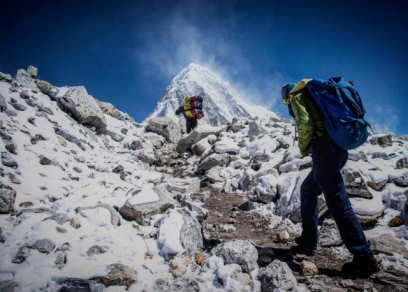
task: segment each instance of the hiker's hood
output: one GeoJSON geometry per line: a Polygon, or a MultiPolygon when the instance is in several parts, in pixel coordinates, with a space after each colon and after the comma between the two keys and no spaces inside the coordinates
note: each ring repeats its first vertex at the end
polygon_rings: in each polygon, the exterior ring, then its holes
{"type": "Polygon", "coordinates": [[[291,100],[296,94],[296,93],[301,91],[306,87],[308,82],[314,79],[302,79],[302,80],[298,82],[295,86],[289,93],[289,99],[291,100]]]}

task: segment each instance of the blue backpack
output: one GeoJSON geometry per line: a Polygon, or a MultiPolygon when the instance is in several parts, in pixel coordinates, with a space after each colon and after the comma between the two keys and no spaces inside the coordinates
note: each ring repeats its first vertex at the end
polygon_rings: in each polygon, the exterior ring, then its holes
{"type": "Polygon", "coordinates": [[[358,92],[354,88],[352,82],[345,81],[343,77],[335,77],[328,80],[316,79],[312,80],[307,83],[307,87],[310,93],[313,97],[320,111],[323,113],[326,130],[332,141],[342,149],[347,150],[354,149],[366,142],[368,135],[368,125],[372,130],[371,125],[363,118],[366,112],[358,92]]]}

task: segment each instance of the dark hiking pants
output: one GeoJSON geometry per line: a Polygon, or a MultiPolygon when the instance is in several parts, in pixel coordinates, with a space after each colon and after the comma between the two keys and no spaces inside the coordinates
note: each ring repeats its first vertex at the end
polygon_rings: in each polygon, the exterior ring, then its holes
{"type": "Polygon", "coordinates": [[[186,123],[187,133],[189,134],[197,125],[197,119],[193,118],[188,118],[190,119],[186,119],[186,123]]]}
{"type": "Polygon", "coordinates": [[[327,206],[333,217],[338,227],[342,239],[345,245],[351,253],[364,256],[368,255],[371,251],[360,224],[351,206],[350,201],[345,189],[345,185],[340,171],[346,163],[348,158],[348,152],[339,148],[335,145],[331,145],[327,137],[323,136],[318,138],[313,141],[311,146],[312,152],[313,168],[309,175],[305,179],[301,187],[301,211],[303,230],[301,238],[301,242],[308,248],[317,248],[318,236],[318,196],[323,192],[325,197],[327,206]]]}

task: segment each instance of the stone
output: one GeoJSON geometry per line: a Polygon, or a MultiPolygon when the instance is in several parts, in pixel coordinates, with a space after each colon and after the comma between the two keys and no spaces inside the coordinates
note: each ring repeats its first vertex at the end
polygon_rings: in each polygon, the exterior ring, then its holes
{"type": "Polygon", "coordinates": [[[109,115],[118,120],[124,121],[128,121],[132,123],[134,123],[134,119],[130,117],[127,113],[124,113],[115,108],[111,103],[103,102],[100,101],[96,99],[94,99],[104,114],[105,114],[109,115]]]}
{"type": "Polygon", "coordinates": [[[368,160],[367,156],[364,151],[360,151],[362,150],[358,151],[350,151],[349,153],[348,160],[351,160],[356,162],[360,160],[364,160],[362,161],[367,162],[368,160]]]}
{"type": "Polygon", "coordinates": [[[196,263],[201,266],[203,265],[205,261],[205,257],[203,253],[197,253],[196,258],[196,263]]]}
{"type": "Polygon", "coordinates": [[[209,213],[210,212],[206,209],[202,207],[197,204],[186,199],[184,199],[180,201],[181,207],[183,207],[187,206],[191,212],[192,210],[196,216],[197,220],[201,223],[206,219],[209,213]]]}
{"type": "Polygon", "coordinates": [[[104,284],[105,287],[114,286],[126,286],[126,290],[128,290],[132,284],[137,283],[137,278],[133,271],[127,266],[122,264],[117,263],[109,266],[109,273],[105,276],[96,277],[89,279],[95,281],[95,282],[104,284]]]}
{"type": "Polygon", "coordinates": [[[13,259],[12,262],[16,264],[18,264],[23,263],[26,259],[28,257],[31,255],[30,249],[27,247],[25,246],[21,248],[20,249],[19,251],[13,259]]]}
{"type": "Polygon", "coordinates": [[[318,245],[321,247],[330,247],[339,246],[343,244],[339,231],[336,224],[334,220],[330,219],[328,219],[323,222],[323,224],[319,232],[319,236],[318,245]]]}
{"type": "Polygon", "coordinates": [[[142,150],[138,150],[135,152],[135,156],[141,161],[150,165],[154,163],[155,159],[155,156],[152,148],[151,150],[145,149],[140,149],[142,150]]]}
{"type": "Polygon", "coordinates": [[[107,130],[106,134],[111,137],[114,141],[118,142],[122,142],[123,141],[125,137],[116,133],[113,132],[109,130],[107,130]]]}
{"type": "Polygon", "coordinates": [[[15,290],[16,284],[14,281],[14,277],[12,273],[1,273],[0,276],[0,291],[5,292],[14,292],[15,290]]]}
{"type": "Polygon", "coordinates": [[[40,160],[40,164],[43,165],[49,165],[53,162],[51,160],[46,157],[42,157],[40,160]]]}
{"type": "Polygon", "coordinates": [[[124,128],[121,128],[121,133],[125,135],[128,133],[128,129],[124,128]]]}
{"type": "Polygon", "coordinates": [[[6,214],[10,213],[13,210],[14,202],[16,196],[16,192],[12,187],[5,185],[3,185],[0,181],[0,214],[6,214]]]}
{"type": "MultiPolygon", "coordinates": [[[[269,178],[271,176],[268,175],[256,179],[250,180],[246,188],[247,190],[247,196],[249,200],[253,202],[257,202],[265,204],[271,203],[276,197],[278,193],[277,185],[274,182],[273,184],[269,178]]],[[[275,177],[272,173],[271,177],[275,177]]]]}
{"type": "Polygon", "coordinates": [[[58,99],[58,101],[79,123],[89,127],[95,127],[96,131],[100,134],[105,134],[107,131],[107,123],[103,113],[98,105],[92,97],[87,93],[86,89],[82,85],[77,87],[72,87],[67,91],[63,97],[58,99]]]}
{"type": "Polygon", "coordinates": [[[115,173],[119,173],[123,171],[124,171],[124,167],[121,165],[119,165],[113,169],[112,172],[115,173]]]}
{"type": "Polygon", "coordinates": [[[375,152],[374,154],[373,152],[372,159],[381,158],[385,160],[389,160],[390,159],[386,153],[382,152],[375,152]]]}
{"type": "Polygon", "coordinates": [[[0,80],[3,81],[10,83],[11,83],[13,79],[11,75],[9,74],[5,74],[1,72],[0,73],[0,80]]]}
{"type": "Polygon", "coordinates": [[[20,93],[20,98],[25,99],[30,99],[31,97],[28,90],[25,90],[20,93]]]}
{"type": "Polygon", "coordinates": [[[319,274],[319,271],[315,264],[312,262],[307,261],[303,261],[300,266],[300,275],[303,276],[308,276],[306,277],[313,276],[319,274]]]}
{"type": "Polygon", "coordinates": [[[151,132],[146,136],[151,143],[155,149],[161,149],[163,146],[165,142],[165,141],[164,137],[155,133],[151,132]]]}
{"type": "Polygon", "coordinates": [[[379,136],[372,138],[369,140],[372,145],[389,146],[393,145],[392,144],[392,143],[396,137],[396,135],[392,133],[387,134],[382,136],[379,136]]]}
{"type": "Polygon", "coordinates": [[[82,173],[83,172],[82,169],[79,168],[75,166],[73,169],[74,171],[78,173],[82,173]]]}
{"type": "Polygon", "coordinates": [[[9,177],[11,182],[15,184],[21,184],[21,182],[19,178],[14,174],[13,173],[9,173],[9,177]]]}
{"type": "Polygon", "coordinates": [[[7,105],[5,97],[1,94],[0,95],[0,108],[1,112],[3,112],[7,109],[7,105]]]}
{"type": "Polygon", "coordinates": [[[211,135],[218,135],[218,133],[222,131],[222,127],[213,127],[209,125],[199,125],[188,135],[180,139],[177,143],[176,151],[179,153],[182,153],[201,140],[211,135]]]}
{"type": "Polygon", "coordinates": [[[226,265],[231,264],[239,264],[244,272],[249,273],[254,269],[258,268],[257,259],[258,261],[258,252],[256,248],[247,240],[234,240],[232,241],[217,245],[212,251],[212,254],[217,256],[223,258],[226,265]]]}
{"type": "Polygon", "coordinates": [[[258,276],[258,278],[261,283],[262,291],[267,292],[273,292],[274,290],[279,288],[287,291],[292,289],[297,285],[297,281],[291,270],[287,264],[278,260],[274,260],[273,262],[266,267],[260,269],[258,276]]]}
{"type": "Polygon", "coordinates": [[[21,202],[19,206],[25,208],[27,208],[33,206],[33,203],[31,202],[23,202],[22,204],[21,202]]]}
{"type": "Polygon", "coordinates": [[[266,130],[265,130],[255,122],[253,121],[251,122],[249,122],[248,126],[249,126],[248,131],[248,135],[249,137],[258,136],[267,133],[266,130]]]}
{"type": "Polygon", "coordinates": [[[250,285],[251,282],[251,278],[249,274],[235,271],[234,272],[231,277],[234,280],[240,283],[243,287],[250,285]]]}
{"type": "Polygon", "coordinates": [[[57,279],[56,281],[57,283],[61,288],[57,291],[62,292],[103,292],[106,290],[105,289],[104,285],[100,283],[96,283],[95,281],[90,281],[85,279],[75,278],[63,278],[61,279],[57,279]]]}
{"type": "Polygon", "coordinates": [[[364,230],[368,230],[374,228],[377,223],[379,219],[379,218],[383,216],[384,210],[381,210],[378,214],[372,215],[364,215],[356,214],[357,218],[359,221],[363,229],[364,230]]]}
{"type": "Polygon", "coordinates": [[[18,111],[24,111],[28,108],[26,107],[25,106],[18,103],[11,103],[12,106],[18,111]]]}
{"type": "Polygon", "coordinates": [[[62,225],[70,221],[71,220],[67,214],[63,213],[55,213],[50,216],[42,220],[44,221],[49,220],[53,220],[57,222],[58,224],[62,225]]]}
{"type": "Polygon", "coordinates": [[[194,193],[199,191],[200,187],[200,182],[199,178],[190,178],[186,179],[178,178],[171,178],[167,180],[166,188],[169,192],[173,191],[177,191],[183,193],[194,193]]]}
{"type": "Polygon", "coordinates": [[[404,225],[405,222],[401,217],[397,216],[390,220],[391,221],[387,224],[391,227],[398,227],[404,225]]]}
{"type": "Polygon", "coordinates": [[[40,91],[44,94],[50,97],[51,100],[56,100],[56,97],[59,91],[59,89],[53,86],[49,83],[45,81],[37,80],[36,83],[40,91]]]}
{"type": "Polygon", "coordinates": [[[408,168],[408,158],[402,158],[398,160],[396,164],[396,168],[399,169],[408,168]]]}
{"type": "Polygon", "coordinates": [[[402,176],[394,179],[393,180],[396,185],[402,187],[408,187],[408,172],[405,172],[402,176]]]}
{"type": "Polygon", "coordinates": [[[369,239],[369,241],[371,245],[371,249],[374,254],[385,253],[383,254],[389,255],[393,255],[393,253],[397,253],[403,256],[407,259],[408,259],[408,251],[404,244],[399,240],[393,236],[391,235],[383,235],[378,237],[369,239]]]}
{"type": "Polygon", "coordinates": [[[192,259],[188,257],[189,258],[185,258],[177,259],[173,260],[170,264],[170,270],[173,276],[177,278],[180,277],[182,277],[185,273],[188,265],[191,261],[192,259]]]}
{"type": "Polygon", "coordinates": [[[148,131],[150,131],[160,135],[166,138],[166,140],[170,143],[177,143],[181,138],[181,129],[172,119],[165,117],[159,117],[151,119],[148,122],[148,131]]]}
{"type": "Polygon", "coordinates": [[[67,255],[65,253],[62,253],[58,254],[56,259],[55,262],[55,267],[59,269],[60,270],[62,270],[64,267],[67,261],[67,255]]]}
{"type": "Polygon", "coordinates": [[[278,242],[283,243],[287,243],[289,241],[290,237],[289,233],[285,230],[281,230],[283,231],[278,232],[277,237],[278,242]]]}
{"type": "Polygon", "coordinates": [[[65,228],[59,227],[57,225],[56,229],[58,233],[67,233],[67,230],[65,228]]]}
{"type": "Polygon", "coordinates": [[[88,257],[89,256],[92,256],[96,254],[106,253],[109,249],[107,246],[103,246],[95,245],[91,247],[90,247],[87,252],[88,257]]]}
{"type": "MultiPolygon", "coordinates": [[[[203,139],[192,145],[191,150],[193,153],[201,156],[204,153],[210,149],[212,144],[209,143],[208,137],[207,137],[203,139]]],[[[209,137],[214,136],[215,138],[215,135],[210,135],[209,137]]]]}
{"type": "Polygon", "coordinates": [[[125,204],[120,210],[120,213],[125,220],[131,221],[135,221],[139,224],[143,226],[147,226],[150,224],[150,220],[153,215],[164,213],[167,210],[175,207],[176,203],[173,199],[171,194],[167,191],[163,185],[158,185],[152,188],[155,193],[156,193],[160,200],[153,202],[138,204],[132,206],[131,199],[128,199],[125,204]]]}
{"type": "Polygon", "coordinates": [[[274,252],[272,248],[262,248],[258,250],[258,265],[261,267],[265,267],[267,266],[273,261],[274,257],[274,252]]]}
{"type": "Polygon", "coordinates": [[[114,226],[119,226],[121,225],[121,221],[120,217],[117,212],[111,205],[102,203],[100,203],[93,206],[79,207],[75,209],[75,212],[78,213],[85,210],[99,208],[103,208],[109,211],[111,216],[111,224],[114,226]]]}
{"type": "Polygon", "coordinates": [[[348,169],[344,167],[342,171],[345,184],[346,192],[352,197],[359,197],[368,199],[372,199],[373,197],[367,186],[365,180],[361,174],[357,171],[352,172],[348,169]]]}
{"type": "Polygon", "coordinates": [[[22,69],[19,69],[16,74],[15,73],[14,79],[12,82],[15,86],[19,86],[24,87],[30,89],[38,89],[37,85],[36,85],[35,81],[30,75],[28,72],[22,69]]]}
{"type": "Polygon", "coordinates": [[[181,255],[187,257],[194,258],[197,253],[202,251],[203,247],[204,247],[202,231],[202,226],[190,211],[183,208],[179,209],[169,210],[164,214],[159,226],[158,245],[160,250],[161,250],[160,254],[168,261],[174,259],[179,253],[173,250],[172,246],[168,246],[166,242],[167,237],[166,234],[167,233],[166,226],[171,225],[174,219],[181,215],[182,217],[183,223],[181,227],[180,233],[177,237],[180,241],[183,251],[181,255]]]}
{"type": "Polygon", "coordinates": [[[197,280],[192,278],[182,277],[172,282],[171,286],[167,289],[166,290],[170,291],[174,291],[193,292],[199,292],[204,290],[200,289],[200,284],[197,280]]]}
{"type": "Polygon", "coordinates": [[[10,154],[6,152],[2,152],[1,155],[2,164],[5,166],[15,169],[19,166],[18,165],[17,163],[10,154]]]}
{"type": "Polygon", "coordinates": [[[28,70],[26,70],[29,75],[33,78],[35,79],[37,78],[38,70],[37,68],[31,65],[26,69],[28,70]]]}
{"type": "Polygon", "coordinates": [[[79,219],[77,218],[72,218],[70,221],[70,225],[75,228],[77,229],[81,227],[81,224],[79,219]]]}
{"type": "Polygon", "coordinates": [[[30,246],[31,249],[35,249],[39,251],[41,253],[45,253],[49,254],[52,250],[53,251],[56,246],[51,240],[47,239],[40,239],[42,240],[38,240],[33,244],[35,245],[30,246]]]}
{"type": "Polygon", "coordinates": [[[230,156],[231,155],[225,154],[215,154],[210,156],[209,156],[202,161],[197,167],[197,171],[198,173],[206,171],[216,166],[227,167],[231,161],[230,156]]]}

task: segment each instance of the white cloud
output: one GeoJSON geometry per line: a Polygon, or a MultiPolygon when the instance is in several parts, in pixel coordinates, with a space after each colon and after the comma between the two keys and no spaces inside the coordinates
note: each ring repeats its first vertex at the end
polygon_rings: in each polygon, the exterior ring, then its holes
{"type": "Polygon", "coordinates": [[[373,129],[376,133],[387,133],[392,132],[396,133],[398,128],[399,120],[400,110],[394,106],[387,103],[380,105],[376,104],[372,110],[372,113],[368,112],[367,119],[370,123],[372,125],[373,129]]]}

